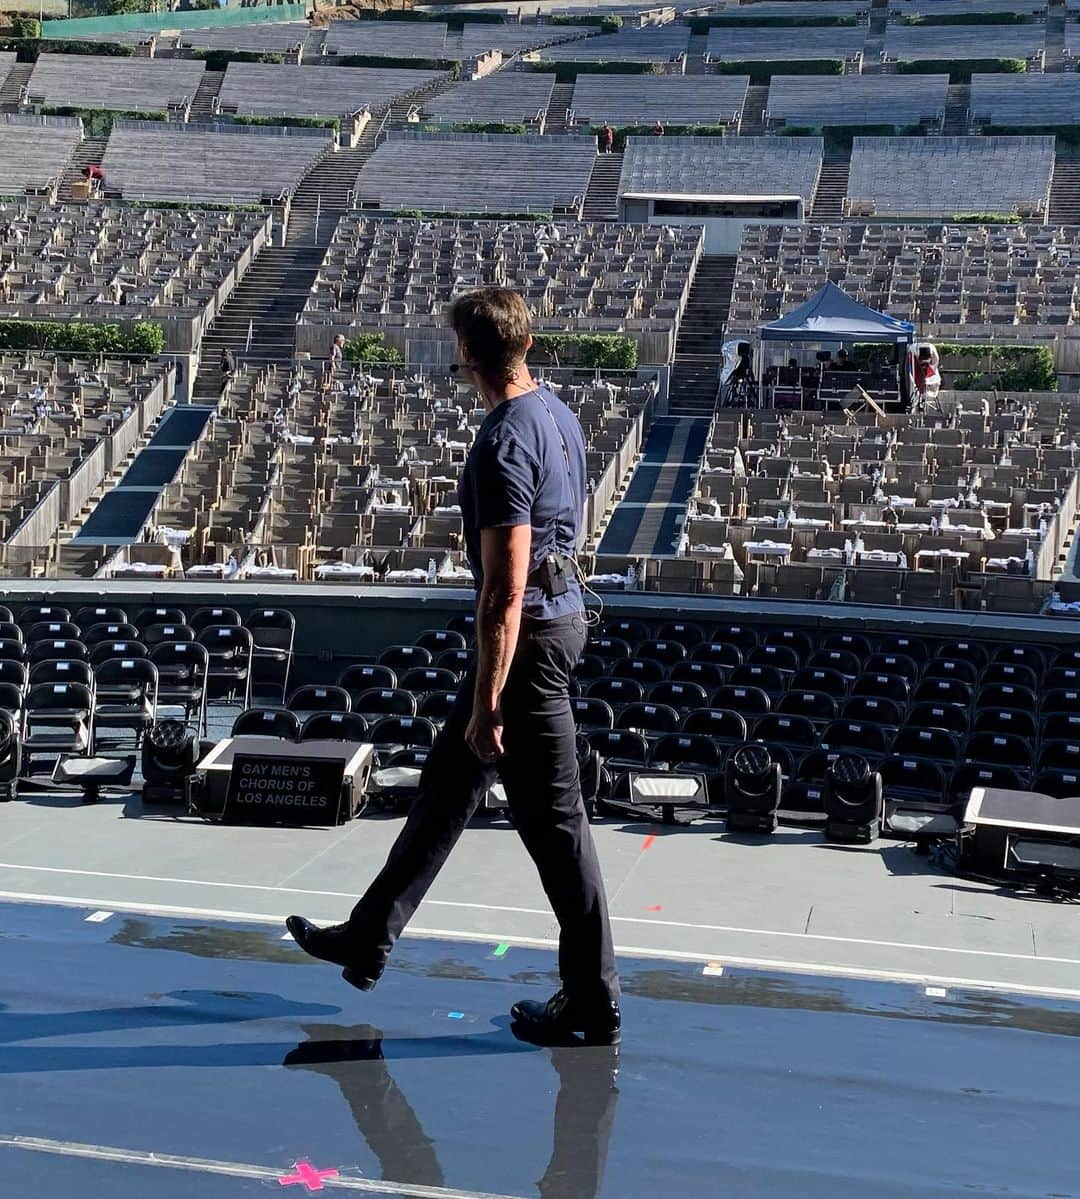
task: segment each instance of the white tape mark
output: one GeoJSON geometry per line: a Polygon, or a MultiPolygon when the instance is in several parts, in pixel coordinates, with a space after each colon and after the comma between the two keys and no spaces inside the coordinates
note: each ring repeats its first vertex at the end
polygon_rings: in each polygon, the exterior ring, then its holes
{"type": "Polygon", "coordinates": [[[85,918],[85,922],[97,923],[101,923],[112,917],[114,913],[110,911],[103,910],[99,910],[94,912],[85,918]]]}
{"type": "Polygon", "coordinates": [[[724,968],[722,964],[715,962],[709,962],[704,968],[702,972],[704,976],[721,977],[724,972],[724,968]]]}
{"type": "Polygon", "coordinates": [[[943,998],[947,996],[947,992],[946,988],[935,986],[927,986],[925,989],[925,995],[928,997],[939,998],[943,998]]]}

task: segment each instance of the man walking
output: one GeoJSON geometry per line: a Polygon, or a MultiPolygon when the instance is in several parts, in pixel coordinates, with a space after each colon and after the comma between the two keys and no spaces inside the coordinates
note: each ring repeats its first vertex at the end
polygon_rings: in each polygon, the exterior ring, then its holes
{"type": "Polygon", "coordinates": [[[467,554],[477,584],[476,656],[423,770],[418,796],[381,872],[343,925],[320,929],[298,915],[286,924],[299,945],[313,956],[345,966],[343,978],[365,991],[378,981],[390,951],[496,777],[502,780],[516,828],[535,864],[560,925],[559,967],[563,987],[548,1002],[521,1001],[511,1009],[518,1031],[539,1040],[581,1034],[587,1043],[616,1044],[620,1038],[619,985],[601,872],[580,792],[574,723],[569,700],[569,677],[586,641],[582,594],[572,560],[579,538],[586,483],[584,436],[575,417],[548,389],[536,385],[524,360],[532,342],[528,310],[517,292],[487,287],[458,298],[448,314],[458,342],[459,372],[477,388],[487,413],[463,469],[459,492],[467,554]]]}

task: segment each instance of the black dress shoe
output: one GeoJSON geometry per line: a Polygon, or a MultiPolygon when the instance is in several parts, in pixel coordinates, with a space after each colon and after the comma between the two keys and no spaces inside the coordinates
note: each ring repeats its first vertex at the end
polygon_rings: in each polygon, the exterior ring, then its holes
{"type": "Polygon", "coordinates": [[[358,961],[355,951],[348,938],[348,925],[342,924],[320,928],[301,916],[293,915],[286,919],[286,927],[300,948],[313,957],[345,967],[342,976],[345,981],[363,991],[372,990],[382,973],[383,967],[379,965],[363,965],[358,961]]]}
{"type": "Polygon", "coordinates": [[[577,1041],[589,1045],[617,1045],[621,1039],[621,1015],[618,1002],[608,1001],[587,1006],[577,1004],[561,990],[545,1002],[524,1000],[512,1005],[511,1016],[518,1032],[539,1044],[564,1044],[577,1041]]]}

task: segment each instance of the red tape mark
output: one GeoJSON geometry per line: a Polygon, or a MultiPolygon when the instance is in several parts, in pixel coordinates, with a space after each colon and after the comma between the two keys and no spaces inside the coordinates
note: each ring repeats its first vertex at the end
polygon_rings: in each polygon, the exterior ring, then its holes
{"type": "Polygon", "coordinates": [[[657,836],[654,833],[647,836],[642,844],[642,851],[648,850],[655,841],[657,836]]]}
{"type": "Polygon", "coordinates": [[[278,1180],[280,1185],[285,1186],[303,1184],[309,1192],[324,1190],[324,1179],[338,1177],[339,1173],[337,1169],[315,1169],[306,1160],[294,1163],[296,1174],[280,1176],[278,1180]]]}
{"type": "Polygon", "coordinates": [[[662,910],[662,905],[656,905],[645,908],[645,910],[651,912],[658,912],[662,910]]]}

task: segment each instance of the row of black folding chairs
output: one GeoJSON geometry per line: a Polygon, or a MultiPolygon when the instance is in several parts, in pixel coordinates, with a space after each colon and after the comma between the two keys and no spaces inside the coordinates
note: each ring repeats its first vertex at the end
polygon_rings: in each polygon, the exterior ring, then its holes
{"type": "Polygon", "coordinates": [[[375,686],[352,687],[311,684],[304,685],[291,692],[282,709],[262,709],[269,711],[284,711],[302,718],[321,713],[358,716],[368,723],[389,716],[410,717],[420,715],[439,723],[445,719],[456,697],[456,690],[439,686],[447,681],[456,685],[456,677],[432,667],[427,670],[415,669],[403,676],[401,682],[412,686],[385,687],[375,686]]]}
{"type": "Polygon", "coordinates": [[[232,628],[244,631],[224,636],[234,642],[239,653],[249,641],[253,688],[268,688],[286,695],[293,664],[296,620],[291,612],[277,608],[257,608],[243,620],[236,609],[227,607],[201,607],[189,614],[174,606],[144,607],[130,621],[123,607],[108,605],[71,610],[54,605],[25,606],[15,621],[10,610],[0,605],[0,659],[29,661],[60,656],[60,642],[71,642],[74,657],[84,657],[77,645],[84,646],[90,659],[137,654],[136,645],[151,650],[162,644],[176,642],[200,642],[224,654],[227,642],[211,629],[232,628]]]}
{"type": "Polygon", "coordinates": [[[424,751],[433,745],[439,729],[433,720],[417,715],[388,715],[369,720],[356,712],[316,711],[301,720],[295,711],[281,708],[251,708],[240,713],[233,722],[230,736],[264,736],[290,741],[328,740],[363,743],[374,746],[377,761],[383,762],[387,757],[405,750],[424,751]]]}

